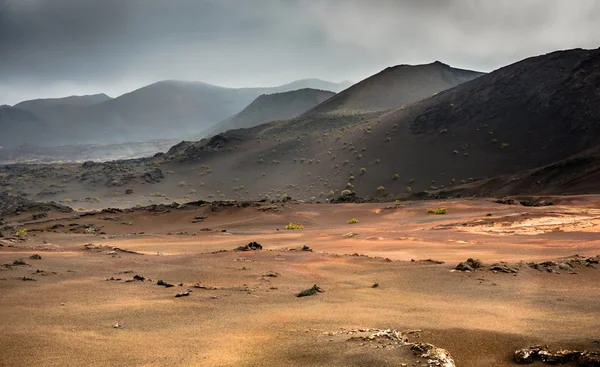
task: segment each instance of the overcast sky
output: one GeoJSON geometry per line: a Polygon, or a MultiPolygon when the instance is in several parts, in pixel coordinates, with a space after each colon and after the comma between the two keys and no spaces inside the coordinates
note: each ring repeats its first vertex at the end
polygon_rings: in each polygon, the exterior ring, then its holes
{"type": "Polygon", "coordinates": [[[313,77],[334,81],[351,80],[356,82],[391,65],[428,63],[439,60],[459,68],[489,71],[524,58],[560,49],[600,47],[600,0],[517,0],[513,1],[477,0],[213,0],[0,0],[0,104],[13,104],[24,99],[104,92],[114,97],[142,86],[163,79],[195,80],[230,87],[279,85],[301,78],[313,77]]]}

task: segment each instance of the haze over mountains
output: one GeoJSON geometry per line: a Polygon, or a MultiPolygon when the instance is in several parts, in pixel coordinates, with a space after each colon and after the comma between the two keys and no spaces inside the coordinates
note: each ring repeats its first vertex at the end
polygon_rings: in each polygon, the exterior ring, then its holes
{"type": "MultiPolygon", "coordinates": [[[[13,136],[3,139],[12,146],[17,146],[23,143],[38,145],[60,145],[78,143],[106,143],[138,141],[157,139],[180,138],[200,133],[217,123],[239,112],[261,94],[283,92],[310,87],[339,91],[348,87],[349,82],[335,83],[314,79],[306,79],[275,87],[253,88],[226,88],[199,82],[162,81],[141,88],[113,99],[103,94],[87,96],[32,100],[19,103],[14,107],[32,113],[28,115],[21,114],[18,121],[29,126],[37,126],[42,122],[50,128],[48,132],[31,137],[13,136]]],[[[0,126],[14,124],[16,120],[5,119],[0,126]]],[[[10,130],[2,130],[2,135],[8,134],[10,130]]]]}

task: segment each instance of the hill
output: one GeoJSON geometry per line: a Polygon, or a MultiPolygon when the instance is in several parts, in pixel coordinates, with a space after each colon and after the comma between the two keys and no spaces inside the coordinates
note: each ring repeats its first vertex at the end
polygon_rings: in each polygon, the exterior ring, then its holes
{"type": "MultiPolygon", "coordinates": [[[[502,68],[410,105],[382,112],[363,112],[346,115],[328,114],[304,114],[292,120],[274,121],[251,128],[233,130],[196,142],[181,142],[167,152],[151,158],[98,166],[88,165],[65,169],[53,174],[57,182],[71,182],[82,192],[95,191],[109,195],[114,185],[135,188],[136,200],[152,204],[156,197],[172,200],[283,198],[287,196],[300,199],[325,201],[339,196],[343,190],[350,190],[360,196],[390,200],[407,197],[419,198],[452,196],[565,193],[598,193],[598,153],[600,149],[600,95],[596,92],[600,81],[600,49],[588,50],[575,49],[529,58],[502,68]]],[[[44,188],[31,184],[20,177],[40,176],[45,167],[21,167],[5,179],[5,185],[26,189],[29,194],[36,194],[44,188]]]]}
{"type": "MultiPolygon", "coordinates": [[[[494,189],[477,188],[473,182],[508,174],[528,175],[522,172],[554,164],[598,146],[600,135],[600,112],[595,106],[600,105],[600,95],[596,93],[600,80],[600,50],[575,49],[526,59],[470,81],[414,104],[379,114],[361,114],[348,118],[306,114],[294,120],[274,122],[251,129],[234,131],[197,143],[181,144],[171,150],[172,165],[177,168],[199,164],[212,167],[210,174],[201,179],[206,183],[225,182],[235,174],[247,195],[287,195],[304,199],[315,198],[325,199],[330,192],[337,194],[347,188],[364,197],[411,192],[448,190],[454,188],[467,187],[463,194],[494,194],[494,189]]],[[[553,184],[549,183],[543,187],[517,188],[510,192],[547,192],[553,184]]],[[[600,184],[589,182],[578,184],[585,192],[600,192],[600,184]]],[[[565,185],[563,170],[554,170],[553,181],[565,185]]],[[[219,190],[227,196],[242,197],[242,192],[226,190],[219,190]]]]}
{"type": "Polygon", "coordinates": [[[341,87],[340,85],[315,79],[308,79],[277,87],[255,88],[225,88],[200,82],[162,81],[141,88],[112,99],[102,95],[43,100],[27,101],[16,105],[39,114],[40,118],[48,123],[50,128],[58,132],[59,144],[86,143],[118,143],[156,139],[181,138],[203,132],[219,122],[239,112],[261,94],[288,91],[299,86],[310,85],[322,86],[324,84],[341,87]]]}
{"type": "Polygon", "coordinates": [[[319,113],[338,114],[350,114],[358,112],[373,112],[386,110],[407,105],[429,97],[435,94],[483,75],[483,73],[453,68],[436,60],[436,62],[430,64],[413,66],[409,65],[401,65],[388,68],[350,87],[324,103],[307,112],[307,116],[319,113]]]}
{"type": "Polygon", "coordinates": [[[287,92],[261,95],[239,113],[219,123],[210,130],[211,131],[205,135],[210,136],[232,129],[247,128],[256,126],[266,122],[278,120],[286,120],[294,118],[335,95],[333,92],[306,88],[287,92]]]}
{"type": "Polygon", "coordinates": [[[0,146],[4,149],[9,149],[14,148],[22,144],[32,144],[37,142],[41,139],[48,139],[48,128],[45,122],[31,112],[5,105],[0,107],[0,137],[0,146]]]}

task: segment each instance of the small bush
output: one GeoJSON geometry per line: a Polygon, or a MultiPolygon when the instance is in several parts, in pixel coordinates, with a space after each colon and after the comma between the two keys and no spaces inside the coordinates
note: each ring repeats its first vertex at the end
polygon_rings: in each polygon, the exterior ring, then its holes
{"type": "Polygon", "coordinates": [[[291,222],[284,228],[287,230],[295,230],[304,229],[303,225],[302,225],[298,223],[291,223],[291,222]]]}
{"type": "Polygon", "coordinates": [[[350,224],[355,224],[359,223],[359,221],[353,218],[354,219],[352,219],[347,223],[350,224]]]}
{"type": "Polygon", "coordinates": [[[379,186],[377,189],[377,190],[379,193],[383,193],[385,191],[385,187],[383,186],[379,186]]]}
{"type": "Polygon", "coordinates": [[[359,172],[360,172],[361,175],[365,174],[367,170],[365,169],[367,168],[360,168],[359,172]]]}
{"type": "Polygon", "coordinates": [[[395,174],[391,177],[395,180],[398,180],[399,178],[399,174],[395,174]]]}
{"type": "Polygon", "coordinates": [[[344,190],[340,192],[342,193],[341,194],[342,196],[351,194],[352,192],[349,190],[344,190]]]}
{"type": "Polygon", "coordinates": [[[178,186],[186,186],[186,182],[184,181],[180,181],[178,184],[178,186]]]}
{"type": "Polygon", "coordinates": [[[15,235],[20,236],[26,236],[27,234],[27,229],[24,228],[19,230],[15,233],[15,235]]]}
{"type": "Polygon", "coordinates": [[[445,208],[431,208],[426,212],[429,214],[442,215],[447,213],[447,209],[445,208]]]}
{"type": "Polygon", "coordinates": [[[409,186],[410,187],[406,187],[406,191],[409,193],[412,192],[412,188],[409,186]]]}
{"type": "Polygon", "coordinates": [[[455,155],[457,155],[459,152],[456,150],[455,149],[452,153],[455,155]]]}

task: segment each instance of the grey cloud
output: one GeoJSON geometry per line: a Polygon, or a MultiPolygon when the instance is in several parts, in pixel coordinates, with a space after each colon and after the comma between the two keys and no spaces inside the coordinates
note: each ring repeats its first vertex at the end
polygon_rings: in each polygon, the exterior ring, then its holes
{"type": "Polygon", "coordinates": [[[348,79],[357,81],[388,66],[403,63],[423,63],[441,60],[454,66],[488,71],[526,57],[559,49],[579,47],[592,48],[600,46],[600,3],[593,0],[564,1],[558,0],[485,1],[481,0],[431,0],[409,1],[375,0],[0,0],[0,102],[16,102],[25,96],[36,97],[102,92],[115,95],[161,79],[199,80],[227,86],[243,86],[272,85],[306,77],[317,77],[336,81],[348,79]]]}

